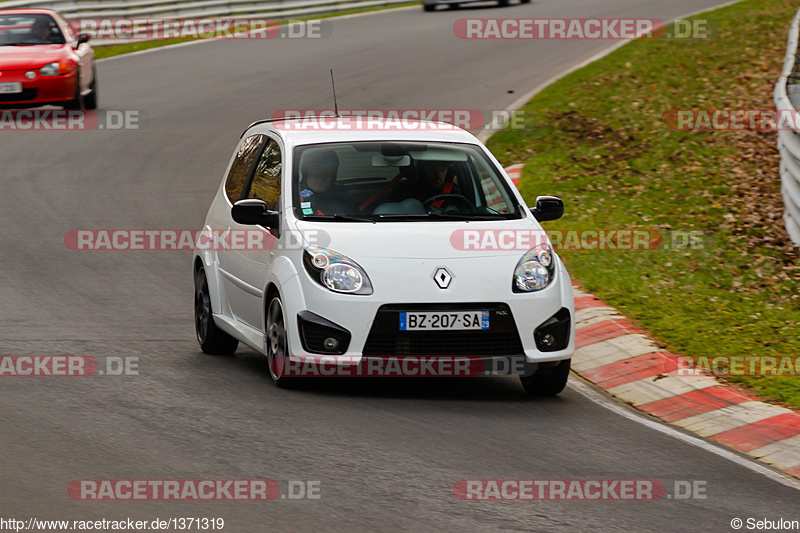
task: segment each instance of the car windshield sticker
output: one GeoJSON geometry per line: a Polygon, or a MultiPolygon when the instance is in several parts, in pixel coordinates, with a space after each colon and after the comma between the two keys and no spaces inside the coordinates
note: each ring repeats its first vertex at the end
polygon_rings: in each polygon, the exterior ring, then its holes
{"type": "Polygon", "coordinates": [[[302,210],[304,215],[305,214],[308,215],[313,214],[313,209],[311,208],[303,208],[302,210]]]}
{"type": "Polygon", "coordinates": [[[302,202],[301,204],[301,208],[310,208],[311,206],[311,202],[302,202]]]}
{"type": "Polygon", "coordinates": [[[300,193],[301,197],[304,198],[308,198],[312,196],[314,192],[309,189],[303,189],[300,193]]]}

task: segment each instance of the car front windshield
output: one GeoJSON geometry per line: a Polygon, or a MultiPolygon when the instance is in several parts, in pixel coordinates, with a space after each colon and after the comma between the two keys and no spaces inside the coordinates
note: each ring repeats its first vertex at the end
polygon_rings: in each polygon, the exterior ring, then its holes
{"type": "Polygon", "coordinates": [[[478,146],[457,143],[383,142],[356,142],[300,146],[295,149],[293,176],[293,204],[298,218],[340,221],[461,220],[483,220],[520,218],[522,213],[507,182],[478,146]]]}
{"type": "Polygon", "coordinates": [[[65,44],[65,39],[59,27],[51,16],[43,14],[13,14],[9,15],[0,15],[0,46],[29,46],[53,44],[65,44]]]}

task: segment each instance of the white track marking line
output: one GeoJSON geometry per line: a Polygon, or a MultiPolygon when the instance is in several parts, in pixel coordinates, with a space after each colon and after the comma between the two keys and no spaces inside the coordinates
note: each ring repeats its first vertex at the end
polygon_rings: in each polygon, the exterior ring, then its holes
{"type": "Polygon", "coordinates": [[[697,447],[721,457],[788,487],[800,490],[800,482],[773,470],[751,459],[746,458],[726,449],[707,441],[702,438],[687,434],[674,428],[666,423],[650,419],[647,415],[623,406],[598,392],[581,380],[577,379],[572,375],[568,383],[568,387],[590,400],[611,411],[623,417],[641,424],[649,428],[674,438],[690,445],[697,447]]]}

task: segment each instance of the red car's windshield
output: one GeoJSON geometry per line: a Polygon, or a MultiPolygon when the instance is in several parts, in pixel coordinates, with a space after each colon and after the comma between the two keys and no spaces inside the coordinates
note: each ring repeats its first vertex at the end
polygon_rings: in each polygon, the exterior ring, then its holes
{"type": "Polygon", "coordinates": [[[55,44],[65,44],[65,38],[56,22],[51,16],[44,14],[12,14],[8,15],[0,15],[0,46],[9,46],[13,45],[20,46],[55,44]]]}

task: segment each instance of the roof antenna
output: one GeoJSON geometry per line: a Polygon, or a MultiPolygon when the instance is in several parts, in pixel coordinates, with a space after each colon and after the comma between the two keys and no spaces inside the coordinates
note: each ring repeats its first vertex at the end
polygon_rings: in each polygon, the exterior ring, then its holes
{"type": "Polygon", "coordinates": [[[333,69],[331,67],[330,72],[333,91],[334,104],[335,114],[337,118],[341,118],[338,111],[338,105],[336,97],[335,86],[333,69]]]}

